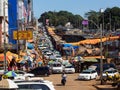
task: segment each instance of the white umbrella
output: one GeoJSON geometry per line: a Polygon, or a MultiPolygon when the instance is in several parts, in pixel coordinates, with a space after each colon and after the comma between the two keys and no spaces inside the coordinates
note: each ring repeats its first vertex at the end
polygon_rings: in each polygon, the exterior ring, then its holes
{"type": "Polygon", "coordinates": [[[17,84],[13,83],[15,82],[9,79],[4,79],[0,81],[0,89],[17,89],[18,88],[17,84]]]}

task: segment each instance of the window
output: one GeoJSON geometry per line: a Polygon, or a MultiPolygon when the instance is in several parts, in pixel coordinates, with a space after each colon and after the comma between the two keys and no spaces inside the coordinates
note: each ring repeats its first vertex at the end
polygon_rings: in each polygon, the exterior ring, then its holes
{"type": "Polygon", "coordinates": [[[23,85],[18,85],[19,89],[17,90],[28,90],[26,89],[30,90],[32,89],[39,90],[50,90],[50,89],[47,85],[41,84],[25,84],[23,85]]]}

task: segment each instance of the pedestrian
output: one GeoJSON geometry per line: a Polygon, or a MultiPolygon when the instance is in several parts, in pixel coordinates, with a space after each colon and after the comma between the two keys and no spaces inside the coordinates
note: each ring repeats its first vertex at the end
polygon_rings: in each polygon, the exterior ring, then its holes
{"type": "Polygon", "coordinates": [[[17,70],[17,64],[14,56],[10,62],[9,66],[8,67],[8,71],[11,71],[14,70],[12,71],[17,70]]]}

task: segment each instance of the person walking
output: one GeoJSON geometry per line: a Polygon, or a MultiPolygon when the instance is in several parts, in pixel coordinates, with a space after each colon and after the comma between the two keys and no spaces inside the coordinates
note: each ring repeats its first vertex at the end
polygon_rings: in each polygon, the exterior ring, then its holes
{"type": "Polygon", "coordinates": [[[8,71],[11,71],[14,70],[12,71],[17,70],[17,64],[14,56],[10,62],[9,66],[8,67],[8,71]]]}

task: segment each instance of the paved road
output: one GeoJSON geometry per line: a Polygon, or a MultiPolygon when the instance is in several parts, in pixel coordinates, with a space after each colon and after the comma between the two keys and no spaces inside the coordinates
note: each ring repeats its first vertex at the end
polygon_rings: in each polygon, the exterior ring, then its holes
{"type": "Polygon", "coordinates": [[[61,74],[55,74],[51,75],[48,77],[44,77],[44,79],[48,80],[53,82],[54,85],[56,90],[98,90],[92,85],[96,84],[96,81],[94,80],[89,81],[85,81],[77,80],[78,74],[76,73],[74,74],[67,74],[67,81],[65,86],[62,86],[60,80],[61,82],[61,74]]]}

